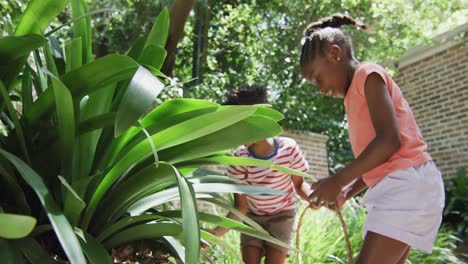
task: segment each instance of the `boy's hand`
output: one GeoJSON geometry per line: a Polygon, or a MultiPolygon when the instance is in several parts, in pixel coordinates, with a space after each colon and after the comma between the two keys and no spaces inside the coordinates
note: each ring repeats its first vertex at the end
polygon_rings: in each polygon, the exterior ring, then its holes
{"type": "Polygon", "coordinates": [[[311,189],[314,189],[313,193],[309,196],[309,200],[314,206],[319,207],[324,206],[328,207],[336,203],[338,195],[342,189],[342,187],[338,180],[337,175],[335,175],[319,181],[311,185],[311,189]]]}
{"type": "MultiPolygon", "coordinates": [[[[209,242],[202,239],[201,240],[201,247],[203,248],[207,248],[211,247],[211,244],[209,242]]],[[[219,233],[218,235],[215,229],[208,229],[202,228],[203,231],[210,233],[218,237],[219,237],[219,233]]]]}

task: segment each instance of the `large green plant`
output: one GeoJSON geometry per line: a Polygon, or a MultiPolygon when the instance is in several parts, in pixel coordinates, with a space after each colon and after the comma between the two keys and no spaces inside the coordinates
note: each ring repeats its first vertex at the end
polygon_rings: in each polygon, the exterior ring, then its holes
{"type": "Polygon", "coordinates": [[[226,150],[250,142],[277,135],[282,131],[277,122],[283,117],[280,113],[264,106],[246,106],[230,107],[196,99],[179,99],[165,102],[148,112],[155,98],[164,87],[164,76],[159,70],[166,56],[164,48],[169,26],[168,12],[165,8],[158,17],[147,37],[140,37],[126,55],[113,54],[97,59],[93,59],[90,20],[86,2],[82,0],[33,0],[26,9],[13,35],[0,38],[0,117],[4,131],[0,139],[0,225],[0,255],[9,263],[52,263],[51,254],[38,243],[45,238],[59,241],[60,249],[71,263],[112,263],[107,250],[137,239],[158,238],[178,248],[178,241],[166,237],[179,238],[185,247],[184,258],[186,263],[198,263],[200,252],[200,237],[217,244],[219,239],[199,229],[199,221],[219,224],[282,245],[249,219],[244,218],[252,227],[211,214],[199,214],[196,205],[197,196],[239,214],[217,193],[233,193],[280,194],[270,189],[243,185],[225,176],[191,177],[192,171],[204,164],[240,164],[250,166],[264,166],[307,177],[308,175],[267,162],[231,157],[226,150]],[[52,34],[45,32],[49,24],[70,3],[73,17],[73,38],[64,45],[64,53],[55,41],[52,34]],[[153,209],[174,199],[180,199],[182,210],[168,211],[153,209]]]}

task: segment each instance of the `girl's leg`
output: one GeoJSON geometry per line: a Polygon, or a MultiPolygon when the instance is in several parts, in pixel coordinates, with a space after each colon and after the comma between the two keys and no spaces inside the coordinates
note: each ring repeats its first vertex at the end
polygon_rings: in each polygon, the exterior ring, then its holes
{"type": "Polygon", "coordinates": [[[261,256],[262,258],[263,249],[258,247],[252,246],[244,246],[241,248],[242,254],[242,258],[245,264],[260,264],[261,256]]]}
{"type": "Polygon", "coordinates": [[[274,247],[268,246],[266,246],[266,255],[265,264],[282,264],[284,263],[287,256],[287,254],[279,249],[274,247]]]}
{"type": "Polygon", "coordinates": [[[365,238],[364,243],[358,258],[357,264],[372,264],[376,263],[383,264],[399,264],[402,258],[405,260],[408,254],[409,250],[409,246],[403,242],[369,231],[368,231],[365,238]]]}
{"type": "Polygon", "coordinates": [[[410,251],[410,247],[409,246],[403,255],[397,263],[398,264],[405,264],[405,262],[408,256],[410,251]]]}

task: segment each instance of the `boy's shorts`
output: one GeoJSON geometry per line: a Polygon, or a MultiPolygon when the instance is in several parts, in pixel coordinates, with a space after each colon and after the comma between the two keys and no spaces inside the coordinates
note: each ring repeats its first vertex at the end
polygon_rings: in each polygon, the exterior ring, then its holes
{"type": "MultiPolygon", "coordinates": [[[[291,245],[293,237],[295,222],[296,210],[287,210],[274,215],[267,215],[263,216],[248,214],[246,215],[249,217],[265,229],[270,235],[287,244],[291,245]]],[[[254,246],[265,250],[265,246],[270,246],[280,250],[288,255],[288,249],[260,239],[243,234],[241,234],[241,247],[248,246],[254,246]]]]}
{"type": "Polygon", "coordinates": [[[363,229],[364,239],[368,230],[403,242],[413,248],[427,253],[431,253],[442,218],[442,214],[445,200],[444,187],[440,171],[431,160],[421,165],[406,169],[399,170],[391,173],[386,176],[372,188],[370,188],[361,200],[367,208],[368,212],[363,229]]]}

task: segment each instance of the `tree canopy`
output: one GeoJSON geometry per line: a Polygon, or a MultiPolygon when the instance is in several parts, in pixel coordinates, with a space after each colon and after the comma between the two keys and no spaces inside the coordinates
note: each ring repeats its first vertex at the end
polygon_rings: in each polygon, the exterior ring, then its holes
{"type": "MultiPolygon", "coordinates": [[[[151,22],[163,7],[192,9],[187,21],[180,19],[171,19],[172,26],[184,26],[184,35],[178,42],[175,65],[166,72],[173,75],[174,86],[166,92],[168,97],[178,97],[183,87],[185,97],[192,97],[221,102],[226,91],[244,84],[258,83],[269,87],[271,102],[274,108],[285,114],[282,125],[287,128],[321,133],[330,136],[328,145],[329,161],[331,168],[352,158],[349,145],[343,106],[341,100],[324,97],[311,85],[306,83],[301,76],[298,61],[302,31],[306,25],[322,17],[337,13],[346,13],[370,26],[370,33],[348,27],[344,28],[353,38],[357,59],[379,62],[393,74],[396,61],[408,48],[427,41],[433,32],[453,27],[462,19],[466,19],[467,10],[461,0],[440,1],[436,0],[387,0],[375,1],[365,0],[321,1],[299,0],[226,0],[222,1],[204,0],[189,1],[177,0],[89,0],[90,11],[108,7],[112,7],[120,11],[108,11],[93,15],[93,43],[98,57],[113,52],[126,52],[139,36],[150,31],[151,22]]],[[[12,1],[0,0],[2,18],[0,24],[3,35],[14,19],[18,17],[28,0],[12,1]]],[[[71,19],[70,9],[58,16],[62,23],[71,19]]],[[[64,33],[59,41],[64,42],[71,38],[64,33]]]]}

